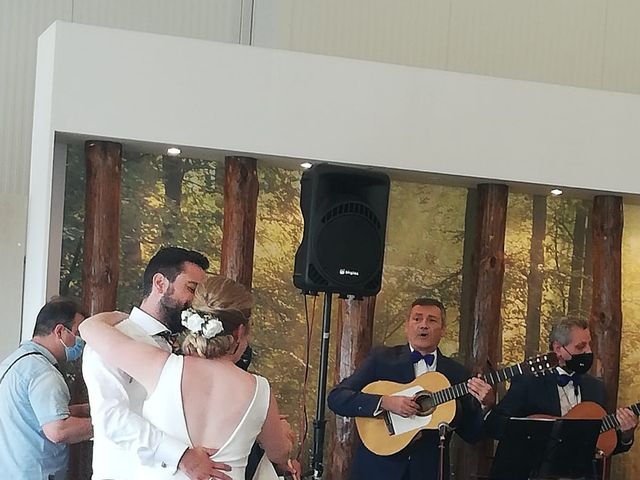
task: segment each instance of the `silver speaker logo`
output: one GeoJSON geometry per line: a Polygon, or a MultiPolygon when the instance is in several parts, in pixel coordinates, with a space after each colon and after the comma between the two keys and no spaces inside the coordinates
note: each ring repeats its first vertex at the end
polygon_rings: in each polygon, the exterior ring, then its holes
{"type": "Polygon", "coordinates": [[[338,270],[340,275],[359,276],[359,272],[342,268],[338,270]]]}

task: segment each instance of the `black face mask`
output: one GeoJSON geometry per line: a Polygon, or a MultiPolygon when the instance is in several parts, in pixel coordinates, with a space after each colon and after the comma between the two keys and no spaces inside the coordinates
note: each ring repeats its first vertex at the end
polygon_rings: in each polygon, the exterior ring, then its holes
{"type": "MultiPolygon", "coordinates": [[[[593,352],[588,352],[590,353],[572,354],[571,359],[566,361],[566,366],[570,369],[577,374],[583,374],[587,372],[591,367],[593,363],[593,352]]],[[[566,353],[570,353],[564,346],[566,353]]]]}

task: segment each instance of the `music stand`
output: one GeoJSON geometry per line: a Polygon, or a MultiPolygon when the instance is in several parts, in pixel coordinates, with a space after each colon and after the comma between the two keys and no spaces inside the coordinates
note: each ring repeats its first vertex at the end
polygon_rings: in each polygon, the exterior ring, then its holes
{"type": "Polygon", "coordinates": [[[566,419],[552,420],[511,418],[506,424],[504,436],[498,446],[490,476],[490,480],[542,480],[562,478],[587,479],[597,478],[594,475],[593,463],[601,420],[580,420],[566,419]]]}
{"type": "Polygon", "coordinates": [[[569,478],[592,479],[597,478],[597,473],[594,469],[594,460],[596,449],[596,444],[601,426],[601,420],[559,419],[554,422],[543,460],[537,473],[539,478],[569,478]]]}
{"type": "Polygon", "coordinates": [[[532,471],[541,463],[545,449],[553,427],[554,421],[547,420],[511,418],[506,424],[504,434],[498,445],[492,467],[490,476],[490,480],[528,480],[532,471]]]}

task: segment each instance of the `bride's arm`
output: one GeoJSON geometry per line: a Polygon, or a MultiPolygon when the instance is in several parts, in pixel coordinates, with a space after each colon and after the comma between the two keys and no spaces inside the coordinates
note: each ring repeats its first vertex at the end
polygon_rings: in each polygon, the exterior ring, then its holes
{"type": "Polygon", "coordinates": [[[154,390],[163,367],[169,354],[158,348],[136,341],[119,331],[114,325],[123,319],[123,314],[119,312],[107,312],[97,314],[84,320],[78,328],[81,336],[106,362],[128,374],[145,387],[149,393],[154,390]]]}
{"type": "Polygon", "coordinates": [[[280,465],[287,464],[293,445],[290,437],[285,429],[278,410],[277,402],[273,394],[271,394],[270,402],[266,418],[261,431],[257,438],[258,441],[264,450],[269,460],[280,465]]]}

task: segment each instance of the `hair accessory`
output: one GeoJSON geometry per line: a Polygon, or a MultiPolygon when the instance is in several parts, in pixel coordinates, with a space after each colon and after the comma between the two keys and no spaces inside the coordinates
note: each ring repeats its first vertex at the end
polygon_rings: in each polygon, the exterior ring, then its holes
{"type": "Polygon", "coordinates": [[[192,332],[202,335],[205,339],[210,339],[223,332],[225,328],[219,318],[207,313],[198,312],[192,308],[188,308],[181,313],[181,320],[182,325],[192,332]]]}

